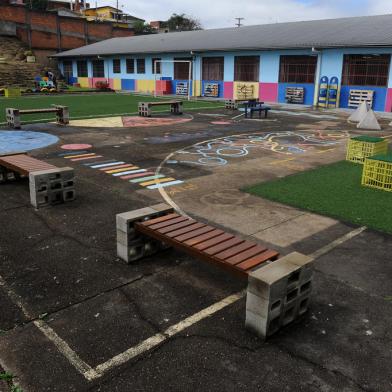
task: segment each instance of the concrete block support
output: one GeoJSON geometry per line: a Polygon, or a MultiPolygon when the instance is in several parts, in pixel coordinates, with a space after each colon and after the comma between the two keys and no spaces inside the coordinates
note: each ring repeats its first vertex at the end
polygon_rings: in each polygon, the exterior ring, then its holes
{"type": "Polygon", "coordinates": [[[74,178],[74,169],[67,167],[62,168],[58,168],[40,171],[37,171],[29,173],[30,193],[31,204],[36,208],[42,207],[59,203],[71,201],[75,199],[74,178]]]}
{"type": "Polygon", "coordinates": [[[264,339],[276,332],[282,327],[290,323],[307,311],[312,287],[313,268],[312,267],[313,259],[297,252],[294,252],[254,271],[249,275],[248,282],[246,308],[246,320],[245,327],[264,339]]]}
{"type": "Polygon", "coordinates": [[[162,203],[152,206],[119,214],[116,215],[117,243],[117,253],[118,257],[128,263],[130,263],[139,259],[153,254],[163,249],[167,248],[167,245],[158,241],[143,236],[139,233],[137,233],[134,226],[136,222],[140,222],[152,219],[172,213],[174,209],[165,203],[162,203]]]}

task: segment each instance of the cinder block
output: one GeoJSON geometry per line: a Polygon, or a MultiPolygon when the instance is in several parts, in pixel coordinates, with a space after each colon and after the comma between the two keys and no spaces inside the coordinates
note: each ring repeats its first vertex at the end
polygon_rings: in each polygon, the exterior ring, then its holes
{"type": "Polygon", "coordinates": [[[255,314],[265,318],[274,318],[280,315],[283,305],[283,300],[279,299],[273,302],[261,297],[259,297],[252,293],[248,292],[246,298],[246,312],[250,311],[255,314]]]}
{"type": "Polygon", "coordinates": [[[127,246],[128,248],[130,240],[129,239],[128,233],[121,230],[117,229],[117,243],[119,243],[124,246],[127,246]]]}
{"type": "Polygon", "coordinates": [[[72,201],[75,200],[76,197],[76,193],[74,189],[68,188],[70,189],[64,189],[63,187],[63,201],[66,202],[72,201]]]}
{"type": "Polygon", "coordinates": [[[150,207],[146,207],[144,208],[127,212],[116,215],[116,225],[117,229],[128,233],[133,230],[133,223],[138,221],[142,221],[157,212],[150,207]]]}
{"type": "Polygon", "coordinates": [[[308,308],[312,286],[312,258],[298,253],[294,252],[264,267],[258,269],[249,275],[248,282],[246,313],[246,327],[256,333],[257,335],[265,338],[275,332],[281,327],[287,325],[306,312],[308,308]]]}

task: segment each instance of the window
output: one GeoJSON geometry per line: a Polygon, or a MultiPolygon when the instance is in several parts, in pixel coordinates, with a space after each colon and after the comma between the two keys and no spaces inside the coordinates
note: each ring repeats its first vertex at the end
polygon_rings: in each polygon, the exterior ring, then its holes
{"type": "MultiPolygon", "coordinates": [[[[174,65],[174,79],[177,80],[189,80],[189,66],[193,63],[185,62],[175,62],[174,65]]],[[[174,60],[181,61],[192,61],[192,58],[174,58],[174,60]]]]}
{"type": "Polygon", "coordinates": [[[152,74],[154,74],[155,70],[154,64],[156,64],[156,72],[157,74],[161,74],[161,64],[160,60],[162,59],[158,58],[153,58],[152,61],[152,74]]]}
{"type": "Polygon", "coordinates": [[[136,60],[137,64],[137,73],[140,74],[144,74],[145,72],[145,59],[138,59],[136,60]]]}
{"type": "Polygon", "coordinates": [[[224,79],[224,57],[207,57],[202,59],[202,79],[205,80],[209,80],[220,81],[224,79]]]}
{"type": "Polygon", "coordinates": [[[80,60],[78,61],[77,62],[77,73],[78,77],[86,77],[88,76],[88,72],[87,61],[85,60],[80,60]]]}
{"type": "Polygon", "coordinates": [[[120,59],[113,59],[113,73],[121,73],[121,63],[120,59]]]}
{"type": "Polygon", "coordinates": [[[280,56],[280,69],[279,82],[284,83],[314,83],[317,63],[317,56],[280,56]]]}
{"type": "Polygon", "coordinates": [[[130,58],[126,59],[126,71],[128,74],[132,74],[135,73],[135,68],[134,59],[128,59],[130,58]]]}
{"type": "Polygon", "coordinates": [[[259,74],[260,56],[235,56],[235,73],[234,80],[236,81],[251,82],[255,82],[259,81],[259,74]]]}
{"type": "Polygon", "coordinates": [[[347,85],[381,86],[387,86],[390,60],[390,55],[344,55],[342,84],[347,85]]]}
{"type": "Polygon", "coordinates": [[[68,77],[73,75],[73,72],[72,61],[67,60],[63,62],[63,66],[64,76],[68,77]]]}
{"type": "Polygon", "coordinates": [[[93,60],[92,63],[93,73],[93,77],[105,77],[104,66],[104,61],[102,60],[93,60]]]}

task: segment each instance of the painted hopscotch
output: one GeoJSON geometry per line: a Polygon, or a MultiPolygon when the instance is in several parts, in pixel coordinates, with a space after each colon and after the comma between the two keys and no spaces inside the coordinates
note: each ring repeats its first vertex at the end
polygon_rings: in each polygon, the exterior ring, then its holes
{"type": "Polygon", "coordinates": [[[239,158],[247,156],[251,149],[260,149],[269,150],[278,153],[287,155],[304,153],[311,148],[329,148],[334,145],[340,143],[350,136],[348,132],[330,133],[323,134],[321,131],[309,132],[275,132],[251,134],[243,134],[219,138],[199,143],[187,148],[177,151],[176,153],[168,163],[181,163],[208,166],[219,166],[226,165],[231,158],[239,158]]]}
{"type": "Polygon", "coordinates": [[[126,162],[113,159],[107,160],[101,155],[95,153],[82,150],[59,154],[59,156],[74,162],[80,162],[89,167],[101,171],[114,177],[119,178],[132,184],[141,186],[150,189],[155,189],[167,187],[180,184],[184,182],[180,180],[160,174],[155,174],[154,172],[126,162]]]}

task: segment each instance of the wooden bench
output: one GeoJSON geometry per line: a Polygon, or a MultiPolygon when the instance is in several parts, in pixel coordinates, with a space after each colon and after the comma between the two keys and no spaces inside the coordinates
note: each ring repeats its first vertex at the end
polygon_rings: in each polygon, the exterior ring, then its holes
{"type": "Polygon", "coordinates": [[[239,104],[241,104],[247,102],[259,102],[259,100],[257,99],[228,99],[230,100],[225,100],[225,109],[236,110],[238,109],[239,104]]]}
{"type": "Polygon", "coordinates": [[[0,183],[25,177],[29,177],[30,193],[31,204],[36,208],[56,204],[62,202],[67,202],[75,199],[74,178],[74,170],[68,167],[60,168],[45,162],[29,156],[24,152],[17,152],[0,155],[0,183]]]}
{"type": "Polygon", "coordinates": [[[250,116],[250,118],[253,118],[253,114],[254,112],[258,112],[259,114],[259,118],[261,118],[261,115],[263,111],[265,113],[264,117],[267,118],[268,111],[272,109],[268,106],[264,105],[264,102],[248,101],[244,103],[245,114],[245,118],[248,118],[248,113],[250,116]]]}
{"type": "Polygon", "coordinates": [[[139,116],[147,117],[151,117],[151,109],[153,106],[157,106],[170,105],[172,115],[173,114],[179,115],[183,114],[183,102],[181,101],[160,101],[158,102],[139,102],[138,107],[138,112],[139,116]]]}
{"type": "Polygon", "coordinates": [[[117,243],[117,254],[119,258],[129,263],[158,252],[166,248],[171,247],[187,253],[197,259],[209,262],[238,276],[248,279],[248,283],[246,311],[246,327],[260,336],[265,338],[306,312],[312,287],[312,279],[311,258],[295,252],[291,254],[278,259],[279,253],[255,242],[246,240],[236,235],[224,231],[215,227],[176,213],[169,205],[160,204],[116,215],[117,243]]]}
{"type": "Polygon", "coordinates": [[[8,126],[10,126],[15,129],[21,129],[21,115],[24,114],[54,113],[56,113],[56,121],[58,124],[65,125],[69,124],[69,111],[67,106],[55,105],[51,105],[54,106],[50,108],[30,109],[26,109],[6,108],[6,118],[8,126]]]}

